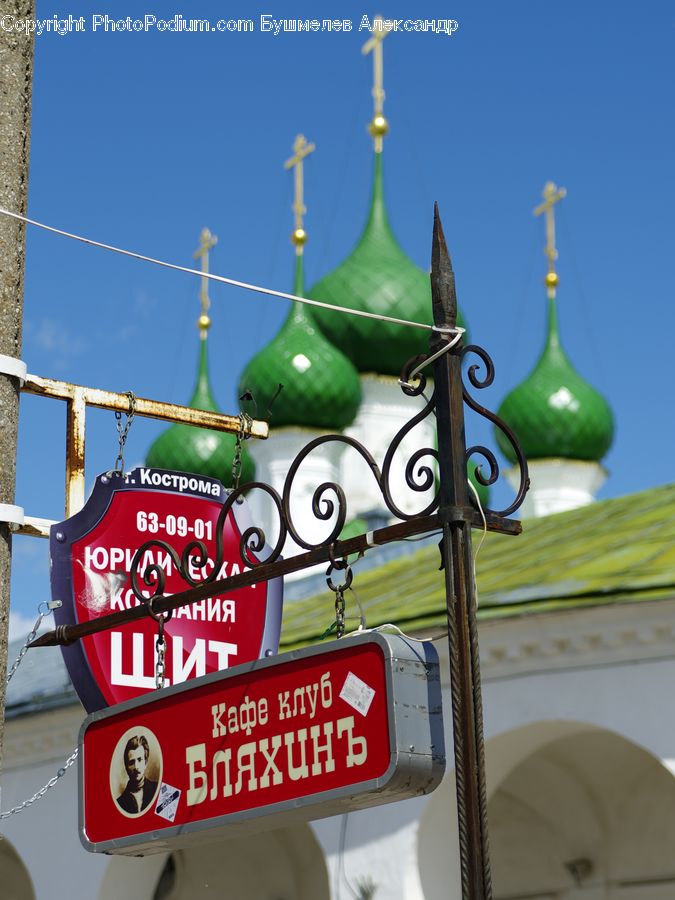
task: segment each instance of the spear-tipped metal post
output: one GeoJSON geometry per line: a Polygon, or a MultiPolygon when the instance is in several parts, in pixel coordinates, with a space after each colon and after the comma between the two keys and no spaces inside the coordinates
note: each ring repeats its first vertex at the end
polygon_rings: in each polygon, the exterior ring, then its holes
{"type": "MultiPolygon", "coordinates": [[[[475,609],[476,604],[471,539],[471,524],[464,424],[460,341],[434,362],[440,481],[440,517],[442,522],[441,563],[445,576],[451,681],[453,728],[462,887],[463,900],[489,900],[492,895],[488,847],[481,694],[475,609]]],[[[430,341],[430,353],[435,353],[455,337],[457,306],[454,275],[436,204],[434,214],[431,280],[432,302],[435,331],[430,341]]]]}

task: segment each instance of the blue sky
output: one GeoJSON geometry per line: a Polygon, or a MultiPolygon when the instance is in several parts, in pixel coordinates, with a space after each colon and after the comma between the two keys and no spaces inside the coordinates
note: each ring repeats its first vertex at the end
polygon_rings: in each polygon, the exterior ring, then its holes
{"type": "MultiPolygon", "coordinates": [[[[433,202],[438,199],[457,277],[459,299],[475,340],[489,350],[497,366],[496,384],[482,398],[492,409],[532,368],[542,345],[545,315],[543,225],[531,215],[547,179],[566,187],[569,195],[558,208],[559,310],[563,343],[579,371],[610,400],[616,419],[616,438],[605,463],[611,474],[600,496],[616,496],[669,482],[675,427],[671,406],[674,311],[671,270],[674,198],[672,97],[675,21],[672,5],[655,1],[639,13],[628,3],[566,4],[475,2],[368,7],[342,2],[338,16],[353,20],[352,33],[262,33],[259,26],[263,13],[278,19],[336,17],[336,9],[304,3],[230,4],[226,16],[254,19],[254,33],[93,33],[91,15],[222,18],[223,4],[117,3],[109,9],[86,2],[68,5],[39,1],[38,17],[85,16],[85,32],[36,37],[29,215],[51,225],[189,266],[203,226],[220,237],[211,258],[213,271],[284,290],[292,286],[292,178],[282,167],[300,130],[318,147],[306,164],[306,273],[309,286],[343,259],[357,239],[366,216],[372,168],[372,145],[365,128],[372,114],[371,63],[359,52],[368,35],[358,29],[362,16],[453,18],[460,24],[454,35],[397,32],[385,40],[385,113],[392,127],[384,146],[386,191],[392,225],[405,251],[421,266],[428,267],[433,202]]],[[[32,373],[174,402],[187,402],[193,386],[197,350],[198,280],[28,229],[24,357],[32,373]]],[[[235,411],[237,379],[247,360],[275,334],[288,306],[225,286],[212,286],[211,360],[214,389],[223,412],[235,411]]],[[[22,398],[17,501],[31,515],[57,519],[63,516],[64,410],[58,401],[22,398]]],[[[12,604],[16,627],[49,593],[46,542],[16,538],[12,604]]],[[[113,465],[117,447],[113,414],[89,412],[87,480],[113,465]]],[[[161,425],[137,419],[129,437],[127,463],[140,462],[161,425]]],[[[494,498],[507,499],[506,486],[494,498]]]]}

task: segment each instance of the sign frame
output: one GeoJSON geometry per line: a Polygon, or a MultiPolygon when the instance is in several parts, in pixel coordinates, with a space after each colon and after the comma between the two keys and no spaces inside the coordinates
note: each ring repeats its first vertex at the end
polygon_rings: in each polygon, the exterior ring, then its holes
{"type": "Polygon", "coordinates": [[[82,845],[88,852],[135,856],[165,852],[209,841],[241,836],[392,802],[429,793],[439,785],[445,773],[445,744],[443,723],[440,666],[437,652],[430,642],[413,642],[401,636],[372,631],[353,635],[324,646],[313,646],[254,661],[195,679],[92,713],[81,725],[78,743],[78,829],[82,845]],[[389,766],[382,776],[332,789],[183,824],[98,842],[91,842],[86,833],[85,810],[85,734],[91,725],[119,714],[150,707],[160,701],[209,685],[300,660],[322,657],[329,668],[332,655],[365,644],[375,644],[382,652],[387,698],[389,766]]]}

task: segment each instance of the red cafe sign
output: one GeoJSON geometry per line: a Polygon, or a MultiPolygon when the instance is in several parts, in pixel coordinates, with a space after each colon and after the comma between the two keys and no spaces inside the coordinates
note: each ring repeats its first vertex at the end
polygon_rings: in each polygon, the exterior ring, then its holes
{"type": "MultiPolygon", "coordinates": [[[[78,514],[51,527],[50,542],[52,597],[63,602],[55,617],[57,624],[81,623],[140,603],[132,589],[129,574],[136,549],[151,540],[168,544],[180,555],[189,543],[202,540],[210,557],[203,571],[191,565],[189,574],[198,579],[211,575],[216,565],[216,526],[227,492],[218,480],[179,472],[138,468],[126,475],[100,475],[86,504],[78,514]]],[[[166,624],[166,684],[175,684],[277,652],[281,620],[282,580],[277,579],[197,602],[177,610],[166,624]]],[[[87,712],[129,700],[154,690],[157,623],[148,617],[85,638],[62,651],[72,680],[87,712]]],[[[252,523],[244,500],[228,512],[223,531],[223,551],[217,574],[218,579],[238,574],[245,569],[240,553],[240,536],[252,523]]],[[[189,588],[167,550],[157,544],[147,549],[140,562],[140,573],[156,564],[166,572],[165,596],[189,588]]],[[[150,598],[152,589],[143,592],[150,598]]]]}
{"type": "Polygon", "coordinates": [[[439,784],[445,768],[438,657],[430,644],[414,644],[399,636],[368,633],[250,663],[160,691],[87,717],[79,733],[80,837],[87,851],[134,855],[159,852],[201,842],[372,806],[430,792],[439,784]]]}

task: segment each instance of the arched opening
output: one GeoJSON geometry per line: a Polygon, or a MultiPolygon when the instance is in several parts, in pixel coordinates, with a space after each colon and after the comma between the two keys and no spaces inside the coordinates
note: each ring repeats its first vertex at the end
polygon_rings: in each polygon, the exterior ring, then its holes
{"type": "MultiPolygon", "coordinates": [[[[430,797],[420,821],[417,851],[418,872],[425,900],[461,900],[460,868],[454,771],[449,765],[442,783],[430,797]]],[[[492,795],[508,774],[523,760],[540,748],[561,737],[585,732],[595,727],[587,724],[571,721],[546,721],[532,723],[493,737],[486,743],[486,763],[488,796],[492,795]]]]}
{"type": "Polygon", "coordinates": [[[166,861],[155,887],[151,900],[211,900],[215,897],[234,900],[329,900],[328,874],[321,849],[309,827],[301,825],[213,844],[199,845],[172,853],[166,861]]]}
{"type": "MultiPolygon", "coordinates": [[[[490,848],[495,900],[671,900],[675,895],[675,778],[659,759],[620,735],[578,722],[541,722],[492,738],[486,749],[488,768],[490,848]]],[[[427,805],[418,834],[418,866],[425,900],[461,898],[453,771],[427,805]]]]}
{"type": "Polygon", "coordinates": [[[570,900],[670,900],[675,894],[675,779],[657,759],[628,740],[604,730],[557,739],[531,754],[510,773],[493,796],[489,805],[491,851],[495,900],[533,900],[551,898],[570,900]]]}
{"type": "Polygon", "coordinates": [[[20,857],[10,842],[4,836],[0,842],[0,883],[2,887],[2,894],[3,900],[35,900],[35,893],[30,876],[20,857]]]}

